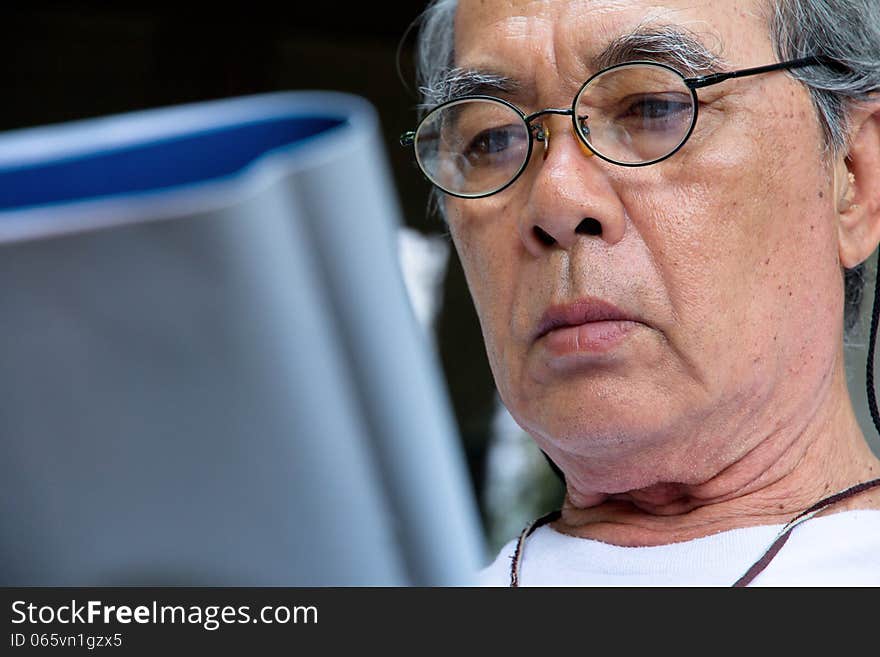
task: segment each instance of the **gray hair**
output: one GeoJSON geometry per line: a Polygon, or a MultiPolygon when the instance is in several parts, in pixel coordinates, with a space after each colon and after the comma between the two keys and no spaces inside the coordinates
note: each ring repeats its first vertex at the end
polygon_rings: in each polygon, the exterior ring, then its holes
{"type": "MultiPolygon", "coordinates": [[[[849,109],[856,103],[867,99],[880,88],[880,2],[873,0],[770,0],[768,19],[770,34],[778,57],[781,61],[820,54],[829,64],[823,66],[814,66],[792,71],[810,90],[818,119],[823,130],[826,148],[837,157],[847,151],[849,109]]],[[[417,77],[423,112],[454,94],[460,73],[454,66],[454,20],[458,0],[433,0],[422,15],[416,55],[417,77]]],[[[864,263],[845,271],[845,328],[849,333],[858,322],[865,280],[864,263]]],[[[443,208],[439,191],[435,190],[431,200],[442,216],[443,208]]]]}

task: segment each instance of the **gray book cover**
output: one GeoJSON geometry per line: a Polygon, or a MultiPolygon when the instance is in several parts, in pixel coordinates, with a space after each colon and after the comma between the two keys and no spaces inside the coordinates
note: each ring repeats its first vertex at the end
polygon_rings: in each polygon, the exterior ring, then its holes
{"type": "Polygon", "coordinates": [[[418,326],[408,303],[395,249],[400,216],[373,108],[359,97],[329,92],[290,92],[219,100],[0,134],[0,450],[0,584],[8,586],[191,585],[271,586],[466,585],[485,557],[477,512],[433,346],[418,326]]]}

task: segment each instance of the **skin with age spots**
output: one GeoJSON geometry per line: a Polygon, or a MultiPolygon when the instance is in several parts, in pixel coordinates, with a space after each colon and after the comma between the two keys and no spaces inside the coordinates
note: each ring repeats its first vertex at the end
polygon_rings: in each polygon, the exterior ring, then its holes
{"type": "MultiPolygon", "coordinates": [[[[661,163],[632,169],[584,155],[567,116],[545,116],[553,137],[545,158],[533,157],[523,175],[503,192],[481,199],[444,198],[449,227],[476,306],[499,394],[514,418],[565,473],[568,495],[557,530],[622,545],[652,545],[693,538],[735,527],[782,522],[830,492],[880,475],[880,469],[856,422],[846,387],[843,352],[843,266],[851,267],[868,256],[880,237],[880,202],[859,202],[872,192],[849,180],[847,164],[869,168],[880,162],[880,132],[877,107],[858,112],[852,122],[858,159],[831,159],[806,88],[784,70],[699,89],[699,121],[685,148],[661,163]],[[623,337],[605,350],[586,350],[560,357],[535,332],[547,308],[584,299],[608,301],[629,316],[623,337]],[[575,231],[585,217],[602,230],[575,231]]],[[[549,107],[568,107],[581,84],[594,72],[587,63],[610,42],[647,25],[685,30],[735,69],[775,63],[762,0],[744,2],[563,0],[534,2],[461,0],[455,19],[455,66],[467,70],[488,70],[516,80],[515,91],[502,96],[528,113],[549,107]]],[[[862,496],[833,510],[880,506],[877,494],[862,496]]]]}

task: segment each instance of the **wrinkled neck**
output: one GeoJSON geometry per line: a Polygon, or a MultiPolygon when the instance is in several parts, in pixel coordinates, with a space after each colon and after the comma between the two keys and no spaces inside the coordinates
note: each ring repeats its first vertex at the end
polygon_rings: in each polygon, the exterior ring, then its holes
{"type": "MultiPolygon", "coordinates": [[[[771,432],[750,451],[705,481],[694,483],[660,482],[644,488],[610,494],[569,486],[560,518],[553,523],[554,529],[563,533],[625,546],[651,546],[684,541],[740,527],[785,523],[800,512],[826,497],[863,481],[880,477],[880,462],[871,451],[857,422],[848,393],[842,359],[827,393],[806,423],[794,430],[787,426],[771,432]]],[[[856,508],[880,508],[880,492],[876,489],[831,506],[825,514],[856,508]]]]}

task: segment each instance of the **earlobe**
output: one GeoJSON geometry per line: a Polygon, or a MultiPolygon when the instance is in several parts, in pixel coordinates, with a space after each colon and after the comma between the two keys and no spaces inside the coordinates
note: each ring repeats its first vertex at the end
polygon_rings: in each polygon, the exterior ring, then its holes
{"type": "Polygon", "coordinates": [[[846,159],[839,160],[834,173],[836,207],[838,219],[839,255],[842,267],[853,268],[868,258],[880,242],[880,187],[877,183],[880,178],[880,102],[865,106],[860,106],[853,112],[851,125],[854,133],[846,159]]]}

